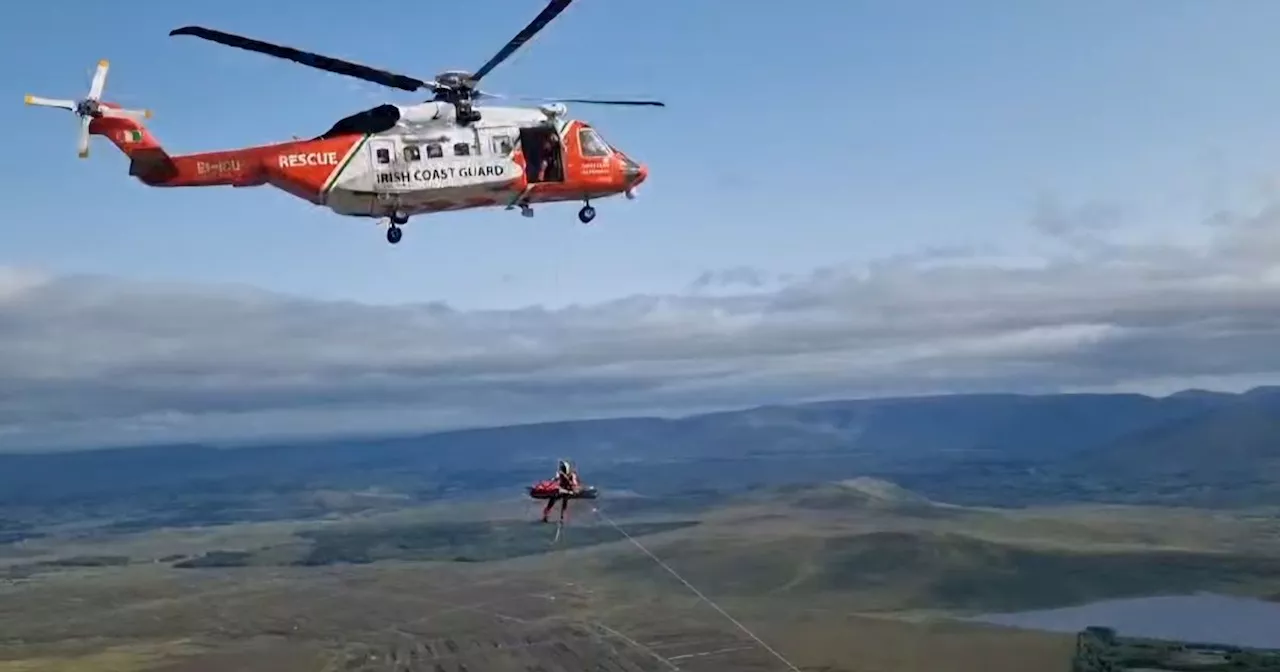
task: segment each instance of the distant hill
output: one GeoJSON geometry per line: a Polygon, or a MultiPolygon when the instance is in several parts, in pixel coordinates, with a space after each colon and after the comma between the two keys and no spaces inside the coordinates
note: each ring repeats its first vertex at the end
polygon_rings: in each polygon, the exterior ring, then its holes
{"type": "Polygon", "coordinates": [[[960,610],[1015,610],[1085,602],[1103,595],[1137,595],[1219,588],[1237,580],[1270,580],[1280,568],[1280,559],[1168,551],[1071,553],[996,543],[957,533],[888,531],[828,539],[821,550],[821,570],[795,585],[794,590],[814,592],[864,590],[878,583],[902,585],[919,607],[931,605],[960,610]],[[1226,578],[1214,579],[1219,571],[1226,578]]]}
{"type": "Polygon", "coordinates": [[[1209,402],[1228,404],[1237,396],[1230,393],[1199,389],[1187,389],[1171,394],[1170,398],[1178,399],[1199,400],[1209,402]]]}
{"type": "Polygon", "coordinates": [[[1246,398],[1266,400],[1280,400],[1280,384],[1273,386],[1262,386],[1254,388],[1245,393],[1246,398]]]}
{"type": "Polygon", "coordinates": [[[888,481],[869,477],[859,477],[831,483],[787,485],[767,490],[766,497],[784,501],[793,506],[807,509],[833,511],[862,510],[879,510],[920,514],[925,514],[933,509],[942,507],[927,498],[888,481]]]}
{"type": "MultiPolygon", "coordinates": [[[[937,483],[942,492],[953,501],[968,503],[982,500],[982,492],[1001,492],[1008,503],[1010,498],[1025,502],[1052,500],[1087,500],[1211,506],[1280,505],[1280,387],[1262,387],[1237,395],[1188,390],[1168,398],[1204,402],[1198,411],[1175,417],[1075,451],[1064,451],[1041,460],[977,460],[955,467],[947,481],[937,483]]],[[[908,476],[902,482],[918,487],[917,482],[908,476]]]]}
{"type": "Polygon", "coordinates": [[[1081,466],[1093,470],[1107,470],[1153,474],[1251,474],[1262,476],[1280,466],[1280,406],[1260,403],[1235,405],[1155,427],[1086,451],[1077,456],[1081,466]]]}
{"type": "Polygon", "coordinates": [[[534,480],[545,478],[561,455],[578,461],[587,479],[609,490],[631,490],[646,496],[677,497],[690,493],[871,476],[887,478],[939,501],[1002,503],[1088,497],[1104,499],[1137,483],[1155,493],[1163,475],[1197,473],[1217,478],[1227,469],[1256,474],[1270,469],[1280,437],[1280,386],[1233,394],[1191,390],[1161,398],[1135,394],[963,395],[835,401],[704,414],[678,419],[640,418],[555,422],[379,439],[357,439],[221,448],[195,445],[142,447],[54,454],[0,455],[0,507],[57,505],[103,516],[145,508],[164,512],[149,524],[195,524],[227,517],[242,519],[322,515],[325,507],[315,491],[348,492],[376,488],[418,499],[435,499],[473,491],[520,491],[534,480]]]}

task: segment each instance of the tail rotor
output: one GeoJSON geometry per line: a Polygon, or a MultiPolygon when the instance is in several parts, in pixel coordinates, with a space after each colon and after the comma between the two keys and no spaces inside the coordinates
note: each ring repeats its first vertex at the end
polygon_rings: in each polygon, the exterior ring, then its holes
{"type": "Polygon", "coordinates": [[[151,110],[138,110],[122,109],[110,103],[102,103],[101,98],[105,85],[110,62],[103,60],[98,63],[87,96],[80,100],[71,100],[53,99],[30,95],[25,96],[25,104],[34,106],[64,109],[74,113],[80,118],[80,126],[78,142],[78,156],[83,159],[89,156],[90,125],[94,119],[105,117],[127,118],[139,122],[152,116],[151,110]]]}

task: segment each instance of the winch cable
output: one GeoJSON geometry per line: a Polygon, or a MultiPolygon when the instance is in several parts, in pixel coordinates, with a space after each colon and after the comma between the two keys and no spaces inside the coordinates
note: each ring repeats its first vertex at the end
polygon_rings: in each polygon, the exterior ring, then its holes
{"type": "Polygon", "coordinates": [[[609,517],[597,506],[593,506],[593,511],[600,519],[618,532],[663,569],[671,575],[702,601],[712,608],[758,644],[766,651],[781,662],[792,672],[801,672],[799,668],[738,620],[731,615],[687,580],[609,517]]]}

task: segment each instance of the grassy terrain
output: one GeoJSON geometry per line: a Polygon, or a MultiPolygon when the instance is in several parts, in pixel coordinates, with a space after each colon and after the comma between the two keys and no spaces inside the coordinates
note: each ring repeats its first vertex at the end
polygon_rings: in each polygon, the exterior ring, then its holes
{"type": "MultiPolygon", "coordinates": [[[[362,564],[392,560],[470,562],[485,562],[545,553],[551,549],[547,525],[532,525],[526,521],[462,521],[425,523],[410,525],[384,525],[368,524],[300,531],[296,536],[307,543],[286,543],[248,551],[214,550],[174,563],[174,567],[187,569],[273,565],[319,566],[341,564],[362,564]]],[[[566,549],[617,541],[618,534],[612,529],[595,526],[584,528],[564,537],[555,548],[566,549]]],[[[642,523],[630,533],[640,536],[696,525],[696,521],[642,523]]]]}
{"type": "MultiPolygon", "coordinates": [[[[694,584],[725,599],[751,603],[854,605],[859,613],[934,613],[969,614],[1066,606],[1105,598],[1206,591],[1268,597],[1280,590],[1280,527],[1274,517],[1179,509],[1085,505],[1021,510],[971,509],[934,504],[873,482],[818,487],[813,493],[786,492],[785,503],[750,503],[712,513],[693,534],[661,537],[648,545],[694,584]]],[[[606,577],[624,577],[639,592],[668,581],[643,555],[618,554],[591,560],[588,565],[606,577]]]]}
{"type": "MultiPolygon", "coordinates": [[[[585,511],[570,521],[559,544],[524,503],[425,504],[411,501],[348,515],[135,531],[53,527],[0,553],[0,672],[95,670],[397,671],[526,670],[778,670],[779,663],[607,523],[585,511]]],[[[1280,594],[1280,527],[1271,516],[1178,509],[1087,505],[1009,510],[940,505],[884,482],[862,479],[822,486],[760,489],[734,497],[669,503],[636,499],[605,510],[621,528],[804,670],[834,672],[1065,669],[1074,650],[1072,637],[1007,630],[951,620],[946,616],[1062,605],[1124,595],[1205,590],[1264,595],[1280,594]]]]}
{"type": "MultiPolygon", "coordinates": [[[[1261,594],[1280,584],[1280,557],[1173,551],[1073,551],[1031,548],[989,541],[963,534],[916,531],[885,531],[829,537],[784,537],[750,546],[712,544],[692,540],[662,547],[663,555],[683,568],[687,579],[717,594],[792,600],[848,598],[865,611],[938,610],[960,613],[1011,611],[1085,603],[1099,598],[1203,591],[1228,592],[1240,589],[1261,594]],[[722,571],[729,553],[742,558],[732,574],[722,571]]],[[[651,573],[644,558],[620,557],[608,563],[607,572],[642,576],[651,573]]]]}

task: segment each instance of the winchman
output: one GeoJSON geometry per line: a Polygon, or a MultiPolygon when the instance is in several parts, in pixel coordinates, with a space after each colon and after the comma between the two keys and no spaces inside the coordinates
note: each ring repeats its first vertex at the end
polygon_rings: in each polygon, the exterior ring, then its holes
{"type": "Polygon", "coordinates": [[[569,500],[581,491],[581,486],[577,471],[568,461],[563,459],[559,461],[555,480],[559,488],[558,493],[549,497],[542,513],[542,522],[549,522],[549,515],[556,502],[560,501],[560,512],[559,519],[561,523],[565,520],[567,507],[569,500]]]}

